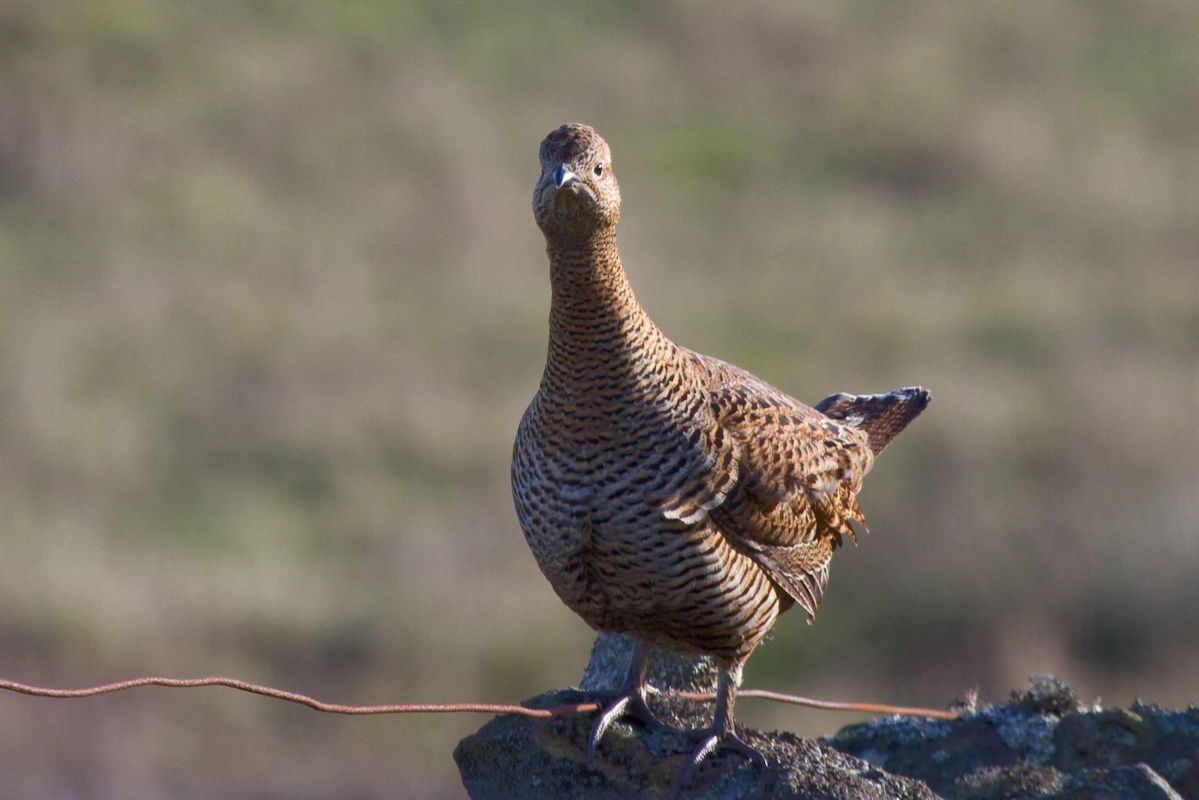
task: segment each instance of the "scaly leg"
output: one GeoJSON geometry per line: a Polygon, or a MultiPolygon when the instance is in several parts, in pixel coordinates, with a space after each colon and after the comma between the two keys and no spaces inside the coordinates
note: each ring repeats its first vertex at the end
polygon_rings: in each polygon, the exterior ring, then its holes
{"type": "Polygon", "coordinates": [[[589,737],[589,756],[594,757],[597,746],[610,725],[618,719],[627,716],[632,717],[651,727],[665,727],[654,715],[649,708],[646,698],[648,687],[646,680],[651,650],[651,646],[638,638],[634,638],[630,667],[623,685],[617,694],[617,699],[602,712],[594,722],[589,737]]]}
{"type": "Polygon", "coordinates": [[[715,714],[712,729],[698,732],[701,741],[680,774],[676,789],[676,796],[694,774],[702,761],[719,748],[731,749],[756,762],[764,768],[768,766],[766,759],[758,750],[736,735],[734,728],[734,708],[737,690],[741,684],[742,663],[736,663],[728,668],[722,668],[719,673],[715,714]]]}

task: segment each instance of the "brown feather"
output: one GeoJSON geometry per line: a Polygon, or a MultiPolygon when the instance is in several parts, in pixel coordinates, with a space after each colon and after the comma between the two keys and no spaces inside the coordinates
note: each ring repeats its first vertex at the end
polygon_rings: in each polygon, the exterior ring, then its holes
{"type": "Polygon", "coordinates": [[[534,192],[534,215],[546,238],[552,289],[549,350],[541,386],[521,421],[513,452],[512,485],[520,523],[541,570],[564,602],[597,629],[624,632],[683,652],[712,654],[725,668],[738,668],[783,611],[795,602],[813,616],[825,595],[831,554],[864,520],[855,496],[878,451],[927,404],[927,393],[917,388],[884,395],[833,395],[813,409],[739,368],[680,347],[662,333],[639,305],[627,280],[615,238],[621,200],[607,144],[586,125],[566,125],[550,134],[541,146],[541,175],[534,192]]]}

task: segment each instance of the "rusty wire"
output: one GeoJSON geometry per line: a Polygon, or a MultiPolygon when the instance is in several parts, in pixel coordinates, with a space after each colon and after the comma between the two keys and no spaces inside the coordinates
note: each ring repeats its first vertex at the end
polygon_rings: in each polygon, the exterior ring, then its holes
{"type": "MultiPolygon", "coordinates": [[[[548,708],[533,708],[521,705],[482,703],[450,703],[355,705],[325,702],[303,694],[222,676],[195,678],[174,678],[154,676],[146,676],[95,686],[65,689],[34,686],[0,678],[0,689],[37,697],[67,699],[97,696],[147,686],[159,686],[171,688],[189,688],[219,686],[303,705],[321,712],[348,715],[362,715],[416,713],[461,713],[518,714],[533,717],[552,717],[598,710],[601,703],[591,701],[558,705],[548,708]]],[[[896,706],[885,704],[819,700],[763,690],[746,689],[738,693],[739,698],[756,698],[827,710],[951,719],[958,717],[953,712],[931,709],[896,706]]],[[[689,699],[710,702],[716,697],[713,693],[685,692],[678,693],[689,699]]]]}

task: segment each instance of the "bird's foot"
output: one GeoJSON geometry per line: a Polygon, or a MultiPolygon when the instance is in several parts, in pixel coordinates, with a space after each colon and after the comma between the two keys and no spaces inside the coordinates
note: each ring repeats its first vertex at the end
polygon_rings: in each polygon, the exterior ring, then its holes
{"type": "Polygon", "coordinates": [[[737,735],[730,727],[722,733],[714,729],[707,729],[694,732],[700,741],[680,773],[675,790],[675,798],[679,797],[686,785],[695,774],[702,761],[719,749],[727,749],[738,753],[764,768],[769,766],[768,761],[762,753],[737,735]]]}
{"type": "Polygon", "coordinates": [[[650,709],[646,700],[645,688],[622,693],[598,715],[591,728],[588,747],[589,757],[594,757],[599,743],[612,723],[623,717],[630,717],[651,729],[671,729],[659,720],[650,709]]]}

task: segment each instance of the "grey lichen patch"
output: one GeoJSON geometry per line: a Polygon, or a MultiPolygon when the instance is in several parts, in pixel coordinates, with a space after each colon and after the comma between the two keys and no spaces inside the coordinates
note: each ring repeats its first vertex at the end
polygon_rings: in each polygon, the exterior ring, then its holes
{"type": "Polygon", "coordinates": [[[1167,711],[1137,702],[1129,709],[1086,708],[1070,688],[1053,676],[1036,676],[1028,688],[1004,704],[976,707],[948,723],[888,718],[842,730],[830,743],[893,772],[922,780],[942,796],[956,800],[1078,800],[1095,797],[1128,798],[1199,798],[1199,709],[1167,711]]]}
{"type": "Polygon", "coordinates": [[[1048,674],[1039,674],[1030,678],[1028,689],[1016,696],[1011,706],[1030,713],[1057,716],[1083,711],[1084,707],[1079,701],[1074,690],[1054,675],[1048,674]]]}
{"type": "Polygon", "coordinates": [[[1023,760],[1036,765],[1047,764],[1051,759],[1055,750],[1053,733],[1060,718],[1046,714],[1024,714],[1010,707],[1002,706],[995,706],[980,711],[979,716],[994,723],[999,737],[1007,747],[1023,760]]]}
{"type": "Polygon", "coordinates": [[[1144,704],[1138,699],[1133,701],[1129,710],[1133,713],[1144,718],[1153,720],[1156,727],[1164,734],[1193,737],[1199,737],[1199,707],[1192,706],[1182,711],[1173,711],[1165,710],[1154,704],[1144,704]]]}
{"type": "Polygon", "coordinates": [[[959,800],[1008,800],[1012,798],[1038,798],[1050,796],[1062,789],[1063,779],[1061,773],[1050,767],[1020,764],[1003,767],[986,767],[956,781],[949,796],[959,800]]]}
{"type": "Polygon", "coordinates": [[[836,737],[840,737],[851,731],[855,737],[866,738],[876,737],[901,746],[926,745],[953,734],[955,722],[918,717],[888,716],[843,729],[836,737]]]}

